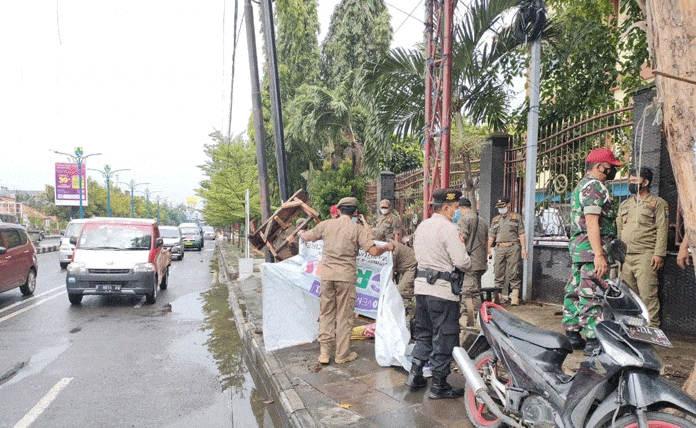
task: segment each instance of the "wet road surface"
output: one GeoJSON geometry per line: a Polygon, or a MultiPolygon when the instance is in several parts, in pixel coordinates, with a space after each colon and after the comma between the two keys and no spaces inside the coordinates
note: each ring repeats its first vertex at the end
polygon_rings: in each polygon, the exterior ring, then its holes
{"type": "Polygon", "coordinates": [[[81,305],[70,305],[65,290],[65,271],[60,270],[57,252],[38,254],[39,270],[35,295],[26,299],[17,289],[0,294],[0,427],[274,427],[272,403],[256,387],[242,357],[241,344],[229,310],[227,288],[213,281],[213,242],[200,251],[186,251],[183,261],[172,261],[168,289],[160,291],[155,305],[145,304],[144,297],[104,296],[85,296],[81,305]]]}

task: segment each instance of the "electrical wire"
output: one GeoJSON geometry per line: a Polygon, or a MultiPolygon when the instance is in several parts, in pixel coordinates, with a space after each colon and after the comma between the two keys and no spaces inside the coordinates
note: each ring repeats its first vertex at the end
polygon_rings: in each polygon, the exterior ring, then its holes
{"type": "Polygon", "coordinates": [[[419,6],[417,5],[410,14],[401,9],[385,1],[386,5],[393,8],[402,13],[407,15],[407,19],[409,17],[414,19],[421,23],[425,24],[426,23],[422,20],[412,15],[414,10],[419,6]]]}
{"type": "MultiPolygon", "coordinates": [[[[413,14],[418,7],[423,3],[423,0],[420,0],[416,6],[413,9],[401,23],[393,33],[394,34],[396,34],[409,18],[411,18],[418,19],[413,16],[413,14]]],[[[424,23],[423,21],[419,21],[419,22],[424,23]]]]}

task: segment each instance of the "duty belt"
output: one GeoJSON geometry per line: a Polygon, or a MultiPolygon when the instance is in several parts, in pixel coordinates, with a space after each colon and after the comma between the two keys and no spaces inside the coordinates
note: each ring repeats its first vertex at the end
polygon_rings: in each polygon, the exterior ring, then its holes
{"type": "MultiPolygon", "coordinates": [[[[441,279],[446,281],[450,281],[451,277],[451,273],[449,272],[438,272],[437,277],[437,279],[441,279]]],[[[427,271],[425,270],[420,270],[420,268],[417,272],[416,277],[419,278],[427,278],[427,271]]]]}
{"type": "Polygon", "coordinates": [[[497,243],[498,246],[503,247],[511,247],[517,245],[519,245],[519,242],[515,241],[510,241],[512,242],[501,242],[497,243]]]}

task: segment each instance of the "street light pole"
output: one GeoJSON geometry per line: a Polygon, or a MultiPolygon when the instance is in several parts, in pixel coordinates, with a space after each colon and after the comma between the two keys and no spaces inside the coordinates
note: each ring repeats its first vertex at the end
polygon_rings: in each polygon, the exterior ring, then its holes
{"type": "Polygon", "coordinates": [[[107,217],[111,217],[111,211],[110,190],[110,179],[113,174],[124,171],[128,171],[131,169],[124,169],[112,170],[110,165],[104,165],[103,171],[96,169],[89,169],[91,170],[99,172],[105,177],[107,188],[107,217]]]}
{"type": "Polygon", "coordinates": [[[132,180],[128,183],[121,183],[129,186],[131,195],[131,217],[133,218],[135,217],[134,208],[134,195],[135,187],[139,186],[140,185],[146,185],[150,183],[137,183],[136,184],[134,180],[132,180]]]}
{"type": "Polygon", "coordinates": [[[79,212],[80,218],[84,218],[83,204],[82,191],[82,166],[84,162],[88,157],[93,156],[101,155],[101,153],[97,153],[86,155],[84,155],[84,151],[82,147],[75,147],[74,155],[53,150],[50,150],[55,153],[67,156],[73,161],[77,163],[78,167],[79,198],[79,212]]]}

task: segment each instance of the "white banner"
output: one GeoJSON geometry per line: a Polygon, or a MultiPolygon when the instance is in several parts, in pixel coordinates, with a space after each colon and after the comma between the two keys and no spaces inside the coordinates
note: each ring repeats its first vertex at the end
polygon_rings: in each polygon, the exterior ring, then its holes
{"type": "MultiPolygon", "coordinates": [[[[314,341],[318,337],[319,296],[321,279],[318,272],[323,242],[319,241],[306,243],[301,241],[299,255],[279,263],[264,263],[260,266],[263,285],[263,320],[264,342],[267,352],[314,341]]],[[[410,335],[406,326],[403,304],[395,285],[391,280],[393,263],[391,251],[377,257],[372,256],[361,250],[357,259],[357,271],[355,312],[377,320],[375,344],[377,362],[384,366],[395,365],[410,366],[405,356],[410,335]]]]}

